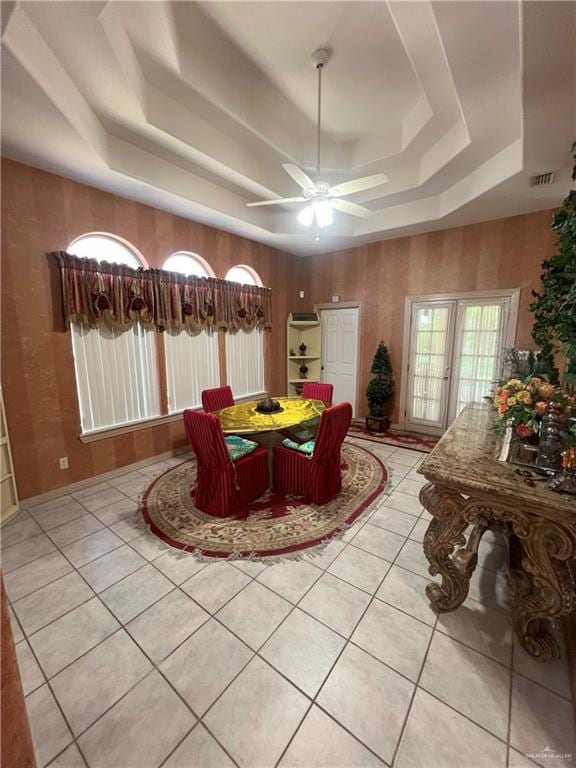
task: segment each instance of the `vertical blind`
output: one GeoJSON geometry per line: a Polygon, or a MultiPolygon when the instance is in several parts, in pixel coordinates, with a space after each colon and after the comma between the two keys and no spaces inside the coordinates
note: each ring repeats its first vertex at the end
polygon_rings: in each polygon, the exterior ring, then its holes
{"type": "Polygon", "coordinates": [[[96,330],[80,324],[72,323],[72,341],[82,427],[84,433],[140,420],[160,415],[160,400],[156,348],[154,332],[145,330],[137,323],[127,332],[118,332],[103,325],[96,330]]]}
{"type": "Polygon", "coordinates": [[[173,413],[187,408],[201,406],[201,390],[219,386],[220,378],[218,348],[218,334],[208,329],[195,334],[186,329],[179,333],[166,332],[164,336],[165,340],[168,399],[169,412],[173,413]]]}
{"type": "Polygon", "coordinates": [[[264,392],[264,335],[261,330],[255,329],[249,332],[240,329],[235,333],[226,333],[226,352],[227,380],[232,389],[235,398],[256,395],[264,392]]]}

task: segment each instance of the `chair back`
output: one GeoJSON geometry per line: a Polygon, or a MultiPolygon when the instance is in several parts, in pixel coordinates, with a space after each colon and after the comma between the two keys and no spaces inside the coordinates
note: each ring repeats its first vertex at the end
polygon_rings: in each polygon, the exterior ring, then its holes
{"type": "Polygon", "coordinates": [[[333,395],[333,384],[314,382],[305,382],[302,391],[302,397],[307,399],[322,400],[328,408],[332,405],[333,395]]]}
{"type": "Polygon", "coordinates": [[[219,417],[213,414],[197,411],[190,409],[186,409],[183,414],[185,428],[187,436],[196,456],[199,466],[209,469],[214,469],[228,466],[231,462],[222,431],[219,417]]]}
{"type": "Polygon", "coordinates": [[[232,391],[230,386],[225,386],[216,388],[204,390],[202,393],[202,402],[203,408],[206,413],[211,413],[234,405],[234,400],[232,391]]]}
{"type": "Polygon", "coordinates": [[[315,446],[313,456],[313,461],[323,462],[330,461],[339,461],[340,451],[342,443],[347,434],[352,418],[352,408],[350,403],[344,402],[335,406],[328,408],[322,413],[319,427],[315,442],[315,446]]]}

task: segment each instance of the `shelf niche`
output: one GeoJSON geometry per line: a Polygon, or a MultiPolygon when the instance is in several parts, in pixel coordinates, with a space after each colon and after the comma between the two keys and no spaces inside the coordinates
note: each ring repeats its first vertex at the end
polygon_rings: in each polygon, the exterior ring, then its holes
{"type": "Polygon", "coordinates": [[[307,381],[318,383],[321,379],[321,324],[317,313],[307,313],[305,321],[300,313],[292,313],[288,315],[287,328],[287,393],[289,397],[301,394],[302,385],[307,381]],[[309,369],[306,378],[301,378],[299,370],[303,361],[309,369]],[[300,354],[299,348],[302,343],[306,345],[307,349],[305,354],[300,354]],[[290,350],[295,351],[296,355],[290,355],[290,350]]]}

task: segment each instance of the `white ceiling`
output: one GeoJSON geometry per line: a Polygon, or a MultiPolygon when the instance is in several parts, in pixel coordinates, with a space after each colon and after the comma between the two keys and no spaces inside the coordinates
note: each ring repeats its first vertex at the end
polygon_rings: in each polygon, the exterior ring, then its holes
{"type": "Polygon", "coordinates": [[[559,204],[570,184],[570,146],[576,135],[576,3],[568,2],[236,2],[2,2],[3,105],[2,154],[301,255],[546,208],[559,204]],[[320,45],[334,50],[323,77],[324,111],[322,180],[333,183],[370,173],[387,172],[391,183],[350,198],[373,209],[373,217],[363,221],[337,213],[335,224],[319,243],[296,220],[297,207],[246,208],[249,201],[299,194],[280,164],[293,161],[315,175],[316,74],[309,54],[320,45]],[[548,170],[557,171],[555,184],[531,189],[529,175],[548,170]]]}

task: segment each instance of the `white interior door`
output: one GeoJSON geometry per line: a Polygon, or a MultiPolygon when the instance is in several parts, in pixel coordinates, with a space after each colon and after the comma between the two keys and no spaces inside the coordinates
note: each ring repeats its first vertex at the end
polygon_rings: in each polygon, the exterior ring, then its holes
{"type": "Polygon", "coordinates": [[[410,328],[410,346],[408,368],[408,386],[406,412],[406,424],[411,427],[440,432],[444,429],[448,409],[450,372],[453,345],[454,301],[426,302],[413,303],[410,328]]]}
{"type": "Polygon", "coordinates": [[[359,312],[358,308],[327,309],[321,311],[322,333],[322,381],[333,384],[334,390],[333,403],[347,402],[351,403],[354,415],[356,411],[358,340],[358,326],[359,312]]]}

